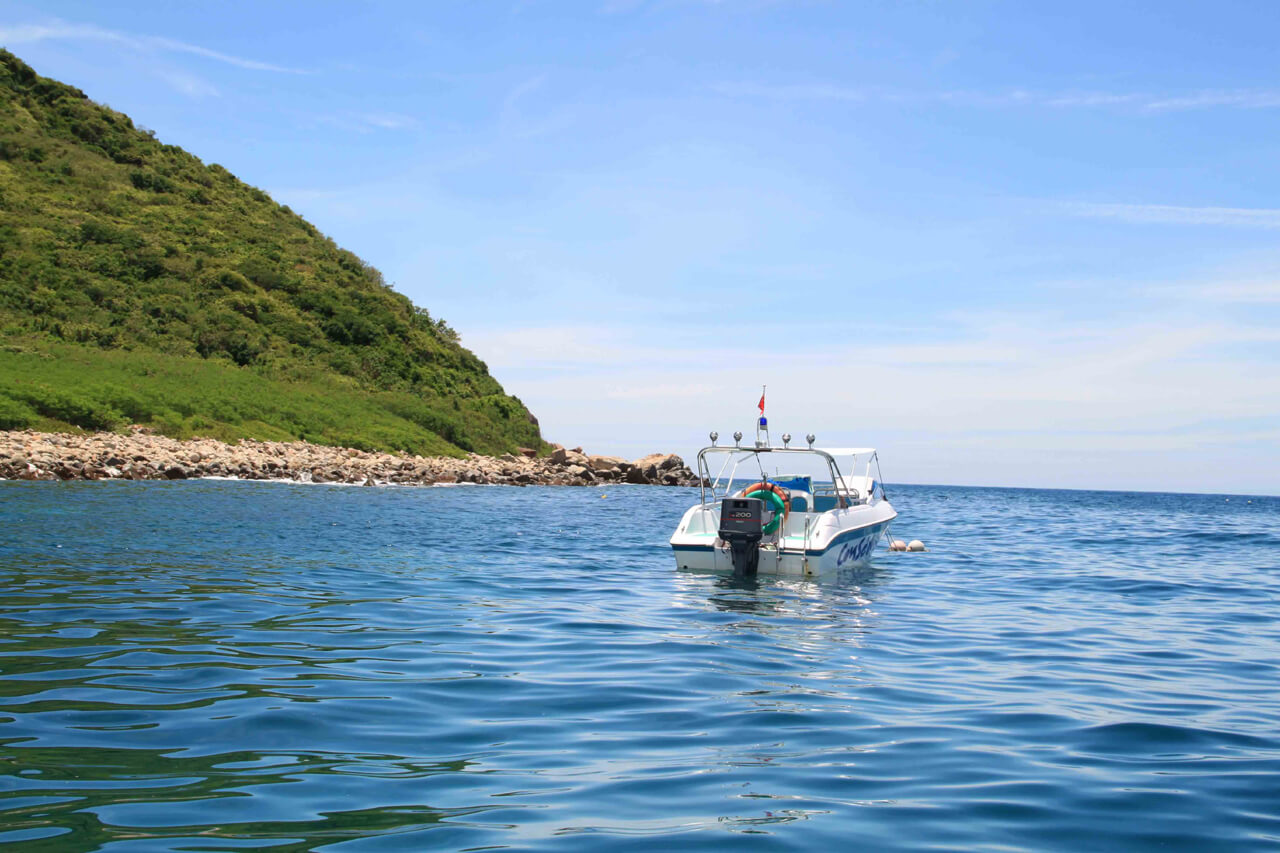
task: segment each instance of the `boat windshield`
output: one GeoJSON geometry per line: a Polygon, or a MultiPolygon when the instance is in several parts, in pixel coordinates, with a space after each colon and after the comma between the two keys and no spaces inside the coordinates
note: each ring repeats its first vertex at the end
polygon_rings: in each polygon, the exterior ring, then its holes
{"type": "MultiPolygon", "coordinates": [[[[827,451],[814,448],[734,447],[711,446],[698,453],[698,467],[702,485],[702,504],[714,503],[753,483],[768,480],[794,493],[807,493],[811,496],[834,496],[850,503],[858,503],[859,493],[849,486],[835,457],[827,451]]],[[[874,451],[867,450],[874,459],[874,451]]]]}

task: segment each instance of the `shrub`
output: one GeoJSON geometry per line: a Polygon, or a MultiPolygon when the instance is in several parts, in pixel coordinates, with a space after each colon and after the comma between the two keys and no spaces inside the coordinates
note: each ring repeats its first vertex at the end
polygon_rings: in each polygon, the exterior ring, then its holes
{"type": "Polygon", "coordinates": [[[336,343],[346,345],[369,345],[374,343],[385,333],[381,328],[362,315],[357,314],[350,309],[342,309],[323,327],[327,336],[336,343]]]}
{"type": "Polygon", "coordinates": [[[223,269],[215,271],[207,277],[207,281],[214,286],[234,291],[249,291],[252,286],[248,279],[236,271],[223,269]]]}
{"type": "Polygon", "coordinates": [[[135,188],[160,193],[172,192],[175,188],[174,184],[167,178],[153,172],[137,170],[130,172],[129,178],[135,188]]]}
{"type": "Polygon", "coordinates": [[[240,264],[239,270],[246,278],[264,289],[269,290],[279,288],[284,282],[285,277],[277,267],[260,258],[252,258],[240,264]]]}
{"type": "Polygon", "coordinates": [[[42,385],[27,388],[17,388],[6,392],[11,396],[25,402],[40,415],[90,430],[110,430],[122,425],[124,420],[121,413],[108,405],[84,396],[68,393],[42,385]]]}
{"type": "Polygon", "coordinates": [[[9,430],[28,428],[36,422],[37,414],[30,406],[24,402],[12,399],[6,396],[0,396],[0,429],[9,430]]]}
{"type": "Polygon", "coordinates": [[[122,238],[122,230],[111,225],[93,220],[89,220],[81,224],[79,234],[81,242],[86,243],[112,244],[120,242],[122,238]]]}

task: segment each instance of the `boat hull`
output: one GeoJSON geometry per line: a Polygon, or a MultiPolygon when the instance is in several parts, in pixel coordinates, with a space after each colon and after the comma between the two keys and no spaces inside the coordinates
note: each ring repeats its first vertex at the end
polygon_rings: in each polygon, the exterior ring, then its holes
{"type": "MultiPolygon", "coordinates": [[[[757,574],[802,577],[834,577],[859,571],[868,565],[896,514],[887,501],[880,501],[877,505],[818,516],[812,520],[812,532],[806,537],[788,536],[779,541],[762,543],[757,574]]],[[[734,569],[730,549],[714,535],[712,524],[719,520],[714,507],[695,506],[688,511],[670,542],[677,567],[684,570],[732,573],[734,569]]]]}

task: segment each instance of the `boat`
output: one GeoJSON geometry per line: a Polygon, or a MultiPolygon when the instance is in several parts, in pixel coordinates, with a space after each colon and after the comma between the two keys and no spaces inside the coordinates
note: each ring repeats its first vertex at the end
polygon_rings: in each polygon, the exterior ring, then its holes
{"type": "Polygon", "coordinates": [[[866,567],[897,514],[885,495],[875,448],[817,448],[810,433],[807,447],[791,447],[791,435],[784,435],[781,448],[770,444],[763,410],[754,445],[742,446],[740,432],[734,433],[735,445],[717,445],[718,434],[710,433],[712,443],[698,452],[697,463],[701,500],[685,512],[670,541],[678,569],[727,573],[746,579],[759,574],[820,578],[837,577],[866,567]]]}

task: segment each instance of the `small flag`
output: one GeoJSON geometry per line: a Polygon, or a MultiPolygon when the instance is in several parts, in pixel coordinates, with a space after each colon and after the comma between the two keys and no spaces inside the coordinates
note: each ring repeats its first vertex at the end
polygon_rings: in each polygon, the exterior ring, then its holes
{"type": "Polygon", "coordinates": [[[765,396],[763,392],[758,405],[761,415],[763,415],[765,410],[765,396]]]}

